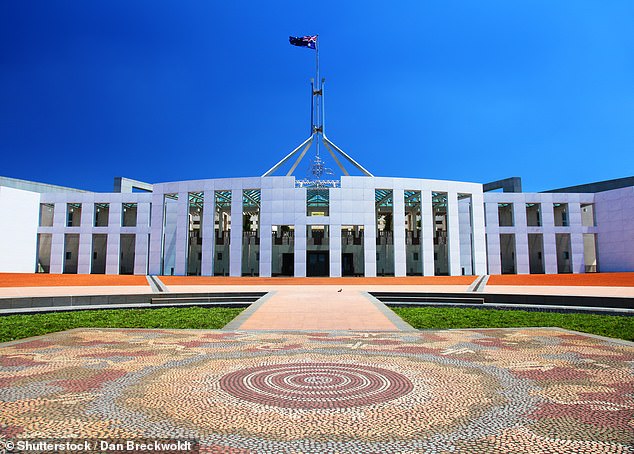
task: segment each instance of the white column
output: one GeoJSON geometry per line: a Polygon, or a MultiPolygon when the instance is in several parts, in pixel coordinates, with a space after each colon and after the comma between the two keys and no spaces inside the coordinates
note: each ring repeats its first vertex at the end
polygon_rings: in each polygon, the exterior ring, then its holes
{"type": "Polygon", "coordinates": [[[585,273],[584,247],[582,229],[582,216],[580,203],[576,202],[569,202],[569,219],[571,234],[571,265],[573,273],[585,273]]]}
{"type": "Polygon", "coordinates": [[[63,272],[64,254],[64,230],[66,223],[66,203],[54,203],[54,218],[51,242],[51,248],[50,271],[51,274],[60,274],[63,272]]]}
{"type": "Polygon", "coordinates": [[[296,224],[294,232],[294,277],[306,277],[306,264],[307,256],[306,251],[307,245],[306,224],[296,224]]]}
{"type": "Polygon", "coordinates": [[[135,236],[135,248],[134,271],[134,275],[145,275],[147,272],[148,261],[148,257],[149,235],[146,233],[137,233],[135,236]]]}
{"type": "Polygon", "coordinates": [[[113,202],[109,204],[108,230],[112,232],[112,229],[116,229],[119,234],[122,223],[121,212],[122,214],[122,204],[119,202],[113,202]]]}
{"type": "Polygon", "coordinates": [[[572,273],[585,273],[584,246],[583,237],[583,233],[571,233],[571,247],[572,269],[572,273]]]}
{"type": "Polygon", "coordinates": [[[188,192],[178,192],[177,211],[176,238],[174,275],[185,275],[187,271],[187,257],[188,241],[189,219],[189,197],[188,192]]]}
{"type": "Polygon", "coordinates": [[[406,259],[405,217],[404,193],[404,189],[393,189],[393,239],[394,243],[393,247],[394,253],[394,270],[395,276],[406,276],[407,272],[406,259]]]}
{"type": "Polygon", "coordinates": [[[214,248],[215,238],[215,227],[214,223],[215,205],[215,195],[213,190],[208,190],[204,192],[202,230],[202,248],[201,271],[201,276],[213,276],[213,271],[214,248]]]}
{"type": "Polygon", "coordinates": [[[53,227],[57,229],[62,229],[66,228],[67,222],[67,203],[63,202],[58,202],[54,204],[54,214],[53,227]]]}
{"type": "Polygon", "coordinates": [[[139,230],[145,232],[149,230],[150,220],[151,204],[148,202],[139,202],[137,205],[137,221],[136,225],[139,230]]]}
{"type": "MultiPolygon", "coordinates": [[[[105,274],[119,274],[120,248],[120,233],[110,233],[107,235],[106,262],[106,267],[105,274]]],[[[111,216],[112,216],[112,211],[110,212],[111,216]]]]}
{"type": "Polygon", "coordinates": [[[557,274],[558,270],[557,265],[556,240],[555,235],[553,203],[542,203],[541,207],[542,209],[543,237],[543,252],[545,272],[547,274],[557,274]]]}
{"type": "Polygon", "coordinates": [[[78,260],[78,265],[77,274],[91,274],[92,242],[92,233],[79,233],[78,260]]]}
{"type": "Polygon", "coordinates": [[[501,274],[501,258],[500,237],[499,233],[491,234],[487,232],[486,237],[488,253],[488,274],[501,274]]]}
{"type": "Polygon", "coordinates": [[[557,260],[556,247],[556,239],[554,231],[553,233],[544,233],[543,237],[544,249],[544,265],[546,274],[557,274],[558,272],[557,260]]]}
{"type": "Polygon", "coordinates": [[[260,277],[271,277],[272,273],[272,208],[272,189],[268,188],[261,188],[260,215],[260,252],[259,271],[260,277]]]}
{"type": "Polygon", "coordinates": [[[89,202],[87,203],[82,203],[82,209],[80,221],[80,227],[83,232],[91,231],[94,224],[94,202],[89,202]]]}
{"type": "Polygon", "coordinates": [[[230,233],[231,237],[230,246],[230,252],[229,256],[230,260],[230,276],[241,276],[242,272],[242,244],[243,216],[242,189],[232,189],[231,210],[231,229],[230,233]]]}
{"type": "Polygon", "coordinates": [[[92,242],[92,228],[94,224],[94,202],[89,202],[87,203],[82,203],[82,209],[80,223],[80,230],[78,250],[78,263],[77,274],[91,274],[92,242]]]}
{"type": "Polygon", "coordinates": [[[526,209],[526,204],[522,201],[515,201],[513,204],[513,212],[515,235],[516,273],[519,274],[530,274],[529,257],[529,252],[527,226],[526,209]]]}
{"type": "Polygon", "coordinates": [[[579,202],[568,202],[568,215],[569,225],[572,230],[580,230],[582,226],[582,219],[581,206],[579,202]]]}
{"type": "Polygon", "coordinates": [[[342,265],[342,256],[341,233],[341,224],[333,224],[329,226],[329,247],[330,251],[329,256],[330,266],[329,277],[341,277],[342,265]]]}
{"type": "Polygon", "coordinates": [[[428,276],[433,276],[435,273],[434,250],[434,222],[432,198],[432,192],[429,190],[422,190],[421,195],[422,208],[421,215],[421,241],[422,249],[423,271],[423,275],[428,276]]]}
{"type": "Polygon", "coordinates": [[[106,255],[106,265],[105,274],[119,274],[120,268],[120,240],[121,218],[122,205],[118,201],[110,203],[109,211],[108,228],[106,255]]]}
{"type": "Polygon", "coordinates": [[[259,273],[260,277],[271,277],[272,257],[272,226],[270,222],[266,223],[260,222],[260,248],[259,273]]]}
{"type": "Polygon", "coordinates": [[[376,263],[376,220],[371,223],[364,223],[364,271],[366,277],[376,277],[377,268],[376,263]]]}
{"type": "Polygon", "coordinates": [[[496,202],[485,203],[486,229],[486,245],[488,253],[487,259],[488,263],[488,274],[501,274],[501,264],[499,226],[498,203],[496,202]]]}
{"type": "Polygon", "coordinates": [[[452,191],[447,193],[447,205],[448,227],[449,263],[449,274],[453,276],[457,275],[461,275],[460,256],[459,220],[459,212],[457,192],[452,191]]]}
{"type": "Polygon", "coordinates": [[[487,274],[486,240],[485,215],[483,193],[472,193],[472,213],[473,257],[474,269],[473,273],[476,275],[482,275],[487,274]]]}
{"type": "Polygon", "coordinates": [[[152,197],[150,237],[149,266],[149,274],[156,275],[161,274],[161,260],[163,236],[164,197],[164,193],[153,193],[152,197]]]}
{"type": "Polygon", "coordinates": [[[50,274],[59,274],[63,273],[64,253],[64,233],[53,233],[51,239],[51,251],[50,274]]]}

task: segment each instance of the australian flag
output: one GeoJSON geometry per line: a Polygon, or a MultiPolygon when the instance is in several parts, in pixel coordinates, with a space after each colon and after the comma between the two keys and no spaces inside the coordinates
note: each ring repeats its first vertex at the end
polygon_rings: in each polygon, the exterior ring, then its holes
{"type": "Polygon", "coordinates": [[[290,44],[297,46],[303,47],[307,47],[311,49],[316,49],[317,39],[317,35],[313,36],[309,36],[297,37],[289,36],[289,40],[290,44]]]}

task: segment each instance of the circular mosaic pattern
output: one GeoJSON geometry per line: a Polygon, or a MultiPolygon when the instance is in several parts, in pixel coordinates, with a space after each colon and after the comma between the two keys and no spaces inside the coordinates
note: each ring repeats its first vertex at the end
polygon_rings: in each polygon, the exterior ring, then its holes
{"type": "Polygon", "coordinates": [[[220,386],[223,390],[240,399],[260,404],[286,408],[320,409],[325,408],[348,408],[385,402],[405,395],[412,391],[413,385],[406,377],[393,371],[375,367],[333,363],[301,363],[270,365],[247,368],[224,375],[220,381],[220,386]]]}

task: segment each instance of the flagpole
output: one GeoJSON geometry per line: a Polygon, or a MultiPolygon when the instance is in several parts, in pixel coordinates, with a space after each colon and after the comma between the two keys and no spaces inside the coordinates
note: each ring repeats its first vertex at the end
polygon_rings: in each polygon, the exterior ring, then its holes
{"type": "Polygon", "coordinates": [[[315,127],[314,124],[314,111],[315,107],[314,98],[314,94],[315,90],[314,83],[313,79],[311,77],[311,101],[310,108],[311,112],[310,125],[310,133],[311,137],[313,136],[315,127]]]}
{"type": "Polygon", "coordinates": [[[325,169],[324,163],[319,157],[319,143],[320,139],[339,167],[345,175],[349,175],[335,153],[337,153],[365,175],[372,177],[370,173],[330,140],[325,134],[325,100],[324,91],[325,79],[320,79],[319,57],[318,50],[319,44],[318,35],[298,37],[289,36],[290,45],[313,49],[314,40],[316,81],[311,78],[311,132],[309,138],[306,140],[263,175],[263,177],[270,176],[295,155],[299,154],[287,176],[291,175],[305,155],[317,135],[322,135],[317,138],[317,155],[311,164],[310,169],[314,178],[321,181],[315,182],[308,179],[296,181],[296,187],[340,187],[340,182],[333,180],[321,180],[321,176],[324,172],[328,175],[333,174],[331,169],[325,169]]]}
{"type": "Polygon", "coordinates": [[[325,78],[321,80],[321,92],[322,90],[321,101],[322,112],[321,119],[321,124],[322,138],[325,137],[325,87],[324,89],[325,82],[325,78]]]}
{"type": "Polygon", "coordinates": [[[319,42],[318,35],[316,35],[316,55],[316,78],[318,85],[318,89],[321,89],[321,85],[319,77],[319,42]]]}
{"type": "MultiPolygon", "coordinates": [[[[319,39],[317,33],[315,42],[316,58],[316,78],[317,90],[316,107],[317,129],[321,126],[320,123],[321,114],[319,98],[321,95],[321,83],[319,77],[319,39]]],[[[319,140],[316,140],[316,155],[319,156],[319,140]]]]}

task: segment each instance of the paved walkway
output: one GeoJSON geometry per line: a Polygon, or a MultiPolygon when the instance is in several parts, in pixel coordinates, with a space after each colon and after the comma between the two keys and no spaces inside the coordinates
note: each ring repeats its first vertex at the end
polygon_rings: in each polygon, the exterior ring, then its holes
{"type": "Polygon", "coordinates": [[[362,290],[332,286],[283,286],[272,292],[260,302],[248,309],[224,329],[257,330],[359,330],[386,331],[408,330],[412,328],[400,319],[382,303],[362,290]]]}
{"type": "Polygon", "coordinates": [[[77,329],[0,345],[0,439],[13,441],[45,439],[138,442],[175,438],[197,440],[201,450],[185,450],[182,454],[207,453],[493,453],[634,453],[632,425],[634,414],[632,362],[634,358],[634,345],[557,329],[510,329],[403,332],[307,331],[302,332],[112,329],[77,329]]]}

